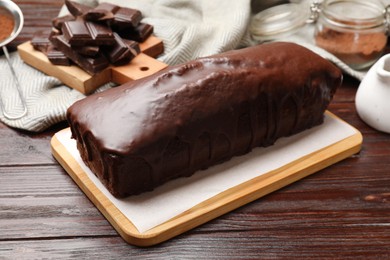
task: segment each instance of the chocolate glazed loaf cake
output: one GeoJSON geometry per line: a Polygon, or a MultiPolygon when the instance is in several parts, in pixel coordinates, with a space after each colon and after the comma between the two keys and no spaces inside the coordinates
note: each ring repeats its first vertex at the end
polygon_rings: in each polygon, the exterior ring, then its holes
{"type": "Polygon", "coordinates": [[[157,186],[171,179],[183,176],[190,176],[196,171],[227,160],[234,156],[245,154],[255,147],[272,145],[277,138],[294,134],[322,123],[323,114],[342,79],[342,73],[333,64],[304,48],[291,43],[270,43],[204,58],[166,69],[156,74],[140,80],[131,82],[88,97],[76,103],[69,108],[67,115],[73,136],[77,141],[77,146],[84,161],[114,196],[122,197],[152,190],[157,186]]]}

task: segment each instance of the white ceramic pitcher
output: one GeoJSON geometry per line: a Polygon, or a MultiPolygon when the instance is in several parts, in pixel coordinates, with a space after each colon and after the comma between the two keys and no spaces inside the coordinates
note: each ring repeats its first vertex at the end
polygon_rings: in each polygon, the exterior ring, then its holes
{"type": "Polygon", "coordinates": [[[358,114],[362,120],[372,127],[383,132],[390,133],[390,54],[387,54],[379,59],[370,69],[359,85],[355,99],[355,103],[358,114]]]}

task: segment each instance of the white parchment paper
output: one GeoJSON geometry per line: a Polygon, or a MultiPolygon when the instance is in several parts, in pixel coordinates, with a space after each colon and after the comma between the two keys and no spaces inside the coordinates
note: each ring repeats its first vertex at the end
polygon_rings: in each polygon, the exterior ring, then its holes
{"type": "Polygon", "coordinates": [[[70,130],[57,133],[56,137],[72,155],[93,182],[132,223],[142,233],[176,216],[202,202],[226,190],[284,165],[355,134],[357,130],[344,122],[326,115],[325,122],[321,125],[288,138],[281,138],[271,147],[255,149],[247,155],[236,157],[227,162],[196,173],[192,176],[171,181],[150,192],[135,196],[131,196],[125,199],[118,199],[112,196],[96,177],[83,162],[76,147],[76,141],[70,138],[70,130]]]}

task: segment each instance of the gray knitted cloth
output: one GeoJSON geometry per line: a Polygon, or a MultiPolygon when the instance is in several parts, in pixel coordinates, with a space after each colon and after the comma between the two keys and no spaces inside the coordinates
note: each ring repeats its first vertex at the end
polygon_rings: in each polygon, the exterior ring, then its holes
{"type": "MultiPolygon", "coordinates": [[[[103,1],[138,9],[144,14],[144,22],[154,25],[154,34],[164,41],[165,52],[158,59],[163,62],[172,65],[237,48],[250,45],[255,43],[250,41],[247,31],[251,16],[250,11],[250,0],[229,1],[223,0],[132,0],[126,1],[110,0],[103,1]]],[[[37,132],[42,131],[54,124],[64,120],[67,108],[76,101],[84,97],[84,95],[75,90],[69,88],[54,78],[46,75],[23,63],[16,52],[11,55],[12,62],[21,84],[28,109],[27,115],[18,120],[10,120],[4,117],[0,110],[0,120],[11,127],[37,132]]],[[[4,56],[0,58],[0,97],[4,105],[5,110],[10,114],[17,114],[22,109],[7,62],[4,56]]],[[[364,73],[354,71],[331,55],[312,45],[308,37],[310,33],[294,39],[288,39],[304,45],[336,63],[346,72],[359,79],[363,77],[364,73]]],[[[78,0],[92,6],[97,5],[99,1],[89,0],[78,0]]],[[[107,85],[97,91],[102,91],[111,86],[107,85]]],[[[63,8],[61,15],[65,13],[67,9],[63,8]]]]}

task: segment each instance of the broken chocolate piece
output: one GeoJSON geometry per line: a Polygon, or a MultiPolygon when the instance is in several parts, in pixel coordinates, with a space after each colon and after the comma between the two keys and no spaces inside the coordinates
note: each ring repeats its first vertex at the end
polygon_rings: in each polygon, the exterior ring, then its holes
{"type": "Polygon", "coordinates": [[[65,38],[69,43],[71,45],[79,46],[89,44],[94,41],[93,40],[92,36],[91,36],[87,27],[84,21],[77,20],[75,21],[67,21],[63,23],[62,30],[63,34],[65,38]]]}
{"type": "Polygon", "coordinates": [[[84,14],[84,18],[89,21],[105,20],[113,18],[114,14],[120,7],[116,5],[104,2],[104,3],[99,4],[98,6],[88,11],[84,14]]]}
{"type": "Polygon", "coordinates": [[[53,27],[57,29],[49,35],[42,36],[33,40],[33,47],[47,54],[48,46],[52,43],[57,49],[51,48],[49,58],[54,64],[67,65],[70,60],[74,62],[88,73],[93,74],[107,67],[110,63],[116,65],[122,65],[128,62],[140,53],[139,43],[133,40],[144,41],[153,31],[153,27],[147,24],[141,23],[142,15],[139,10],[129,8],[121,7],[117,5],[108,3],[102,3],[94,8],[88,6],[71,0],[65,0],[65,4],[71,14],[53,19],[53,27]],[[128,39],[125,39],[114,32],[119,31],[128,39]],[[65,55],[69,58],[66,62],[65,55]]]}
{"type": "Polygon", "coordinates": [[[100,24],[89,22],[85,22],[82,20],[72,21],[64,22],[62,29],[64,35],[68,42],[73,46],[98,45],[96,46],[103,45],[111,45],[115,43],[115,41],[112,30],[108,27],[100,24]]]}
{"type": "Polygon", "coordinates": [[[54,37],[52,42],[55,47],[59,50],[63,52],[66,56],[88,73],[92,75],[97,73],[108,67],[109,64],[107,59],[100,53],[95,57],[86,57],[81,55],[74,50],[73,50],[71,45],[67,41],[64,35],[59,35],[54,37]]]}
{"type": "Polygon", "coordinates": [[[72,48],[77,52],[82,55],[90,57],[95,57],[98,53],[100,49],[100,47],[98,46],[73,46],[72,48]]]}
{"type": "Polygon", "coordinates": [[[111,63],[115,63],[122,59],[126,58],[128,55],[129,57],[133,54],[130,51],[128,46],[117,33],[114,33],[115,40],[115,44],[112,46],[105,48],[105,53],[107,57],[111,63]]]}
{"type": "Polygon", "coordinates": [[[122,30],[128,28],[135,28],[140,22],[142,18],[142,15],[140,11],[135,9],[120,7],[114,14],[114,15],[113,19],[108,20],[108,23],[113,29],[118,30],[122,30]]]}
{"type": "Polygon", "coordinates": [[[136,56],[140,53],[141,53],[140,47],[138,42],[131,40],[126,39],[122,39],[127,45],[128,46],[130,51],[132,52],[134,56],[136,56]]]}
{"type": "Polygon", "coordinates": [[[132,29],[125,29],[118,32],[118,33],[122,38],[127,39],[134,40],[138,42],[144,42],[153,32],[154,28],[152,25],[144,23],[140,23],[136,28],[132,29]]]}
{"type": "Polygon", "coordinates": [[[43,30],[35,32],[31,41],[31,43],[34,49],[40,51],[44,53],[46,53],[48,48],[50,44],[49,36],[50,36],[51,31],[46,30],[43,30]]]}
{"type": "Polygon", "coordinates": [[[69,21],[74,21],[76,18],[73,16],[69,14],[70,15],[67,15],[59,17],[53,19],[52,22],[53,27],[59,30],[61,30],[64,22],[69,21]]]}
{"type": "Polygon", "coordinates": [[[154,28],[152,25],[144,23],[140,23],[134,30],[135,40],[139,42],[144,42],[153,32],[154,28]]]}
{"type": "Polygon", "coordinates": [[[118,61],[113,62],[112,64],[115,66],[121,66],[129,63],[135,56],[128,50],[129,51],[127,51],[120,56],[117,60],[118,61]]]}
{"type": "Polygon", "coordinates": [[[60,35],[61,33],[60,31],[54,28],[53,28],[50,34],[49,35],[48,40],[49,38],[50,44],[54,36],[60,35]]]}
{"type": "Polygon", "coordinates": [[[115,39],[112,30],[108,27],[100,24],[89,22],[85,22],[86,26],[91,36],[94,41],[94,45],[111,45],[115,43],[115,39]]]}
{"type": "Polygon", "coordinates": [[[140,52],[139,44],[137,42],[129,40],[122,39],[128,47],[128,51],[127,51],[120,56],[117,60],[118,61],[113,62],[113,65],[118,66],[124,65],[128,63],[137,56],[140,52]]]}
{"type": "Polygon", "coordinates": [[[70,66],[71,64],[71,62],[66,55],[62,52],[58,50],[51,44],[50,44],[47,50],[47,54],[46,54],[50,62],[55,65],[70,66]]]}
{"type": "Polygon", "coordinates": [[[82,15],[91,9],[91,7],[74,1],[66,0],[65,0],[65,4],[70,13],[74,16],[80,16],[82,15]]]}

